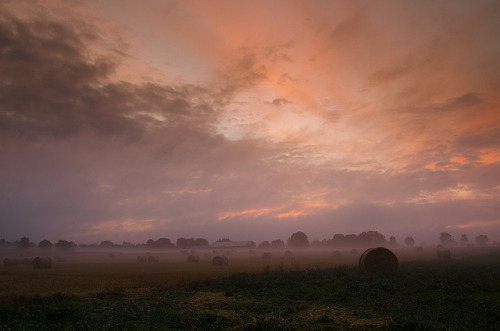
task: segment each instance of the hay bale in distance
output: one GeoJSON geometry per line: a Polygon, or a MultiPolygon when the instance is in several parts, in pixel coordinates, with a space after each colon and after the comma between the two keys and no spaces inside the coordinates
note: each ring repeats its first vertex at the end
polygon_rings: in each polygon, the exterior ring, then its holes
{"type": "Polygon", "coordinates": [[[285,251],[284,255],[286,256],[284,257],[292,257],[293,255],[293,254],[290,250],[286,250],[288,251],[285,251]]]}
{"type": "Polygon", "coordinates": [[[450,260],[451,258],[451,251],[448,249],[438,249],[437,252],[437,256],[439,260],[450,260]]]}
{"type": "Polygon", "coordinates": [[[44,269],[51,268],[52,266],[52,259],[49,257],[37,257],[33,260],[32,265],[33,267],[37,269],[44,269]]]}
{"type": "Polygon", "coordinates": [[[195,255],[189,255],[187,259],[188,262],[192,263],[196,263],[200,261],[200,260],[199,256],[195,255]]]}
{"type": "Polygon", "coordinates": [[[5,258],[3,262],[4,265],[7,266],[14,266],[19,264],[20,263],[18,259],[16,258],[5,258]]]}
{"type": "Polygon", "coordinates": [[[145,260],[142,256],[138,256],[136,260],[136,261],[140,263],[145,262],[145,260]]]}
{"type": "Polygon", "coordinates": [[[223,266],[228,265],[228,261],[227,257],[222,255],[223,256],[215,256],[212,260],[212,265],[217,266],[223,266]]]}
{"type": "Polygon", "coordinates": [[[336,258],[340,258],[341,256],[341,252],[337,250],[333,252],[333,257],[336,258]]]}
{"type": "Polygon", "coordinates": [[[399,263],[397,258],[393,252],[386,248],[381,247],[367,249],[362,255],[359,260],[359,266],[362,273],[380,272],[389,273],[393,274],[397,272],[399,263]]]}

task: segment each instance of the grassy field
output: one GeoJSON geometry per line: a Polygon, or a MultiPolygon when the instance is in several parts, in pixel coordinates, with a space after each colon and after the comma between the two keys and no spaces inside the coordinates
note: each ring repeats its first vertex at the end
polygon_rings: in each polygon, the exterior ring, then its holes
{"type": "Polygon", "coordinates": [[[356,264],[357,257],[346,252],[339,258],[332,259],[332,251],[297,252],[291,257],[284,257],[283,252],[274,252],[271,260],[261,259],[259,250],[254,256],[246,252],[229,255],[229,265],[216,267],[210,265],[210,256],[202,257],[200,263],[186,263],[186,257],[178,253],[160,253],[160,263],[136,263],[134,254],[116,253],[77,253],[66,256],[50,269],[33,269],[30,265],[0,266],[0,330],[230,330],[262,329],[291,330],[359,329],[442,330],[500,330],[500,252],[492,250],[453,252],[454,259],[449,261],[436,261],[431,254],[418,256],[404,251],[395,252],[401,262],[399,272],[392,276],[380,274],[361,274],[356,264]]]}

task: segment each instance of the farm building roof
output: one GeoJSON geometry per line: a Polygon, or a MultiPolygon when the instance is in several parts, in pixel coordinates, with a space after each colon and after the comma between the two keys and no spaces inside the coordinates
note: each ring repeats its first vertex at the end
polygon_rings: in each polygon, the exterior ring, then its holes
{"type": "Polygon", "coordinates": [[[235,242],[216,242],[211,244],[210,247],[213,248],[248,248],[255,247],[255,243],[252,241],[237,241],[235,242]]]}

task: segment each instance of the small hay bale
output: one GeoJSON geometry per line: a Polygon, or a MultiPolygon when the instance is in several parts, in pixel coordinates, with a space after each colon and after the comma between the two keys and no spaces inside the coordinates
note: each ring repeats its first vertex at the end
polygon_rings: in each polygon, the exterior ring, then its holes
{"type": "Polygon", "coordinates": [[[3,262],[4,265],[7,266],[14,266],[19,264],[19,260],[16,258],[5,258],[3,262]]]}
{"type": "Polygon", "coordinates": [[[136,260],[136,261],[140,263],[145,262],[145,258],[144,260],[143,256],[138,256],[136,260]]]}
{"type": "Polygon", "coordinates": [[[337,250],[333,252],[333,257],[336,258],[340,258],[341,256],[341,252],[337,250]]]}
{"type": "Polygon", "coordinates": [[[393,274],[397,272],[399,263],[397,258],[392,251],[386,248],[381,247],[367,249],[362,255],[359,260],[359,266],[362,273],[366,273],[379,272],[389,273],[393,274]]]}
{"type": "Polygon", "coordinates": [[[438,249],[437,252],[437,256],[439,260],[450,260],[451,258],[451,251],[448,249],[438,249]]]}
{"type": "Polygon", "coordinates": [[[32,264],[33,268],[40,269],[44,269],[51,268],[52,266],[52,259],[49,257],[37,257],[33,260],[32,264]]]}
{"type": "Polygon", "coordinates": [[[288,251],[285,251],[284,255],[286,256],[284,257],[292,257],[293,255],[293,254],[290,250],[286,250],[288,251]]]}
{"type": "Polygon", "coordinates": [[[228,265],[228,260],[226,256],[215,256],[212,260],[212,265],[217,266],[223,266],[228,265]]]}
{"type": "Polygon", "coordinates": [[[264,252],[262,255],[262,258],[265,259],[271,259],[272,257],[272,253],[268,252],[264,252]]]}
{"type": "Polygon", "coordinates": [[[188,262],[191,263],[196,263],[200,261],[200,260],[199,256],[195,255],[189,255],[187,259],[188,262]]]}
{"type": "Polygon", "coordinates": [[[417,248],[416,246],[416,252],[419,253],[423,253],[424,252],[424,248],[422,246],[418,246],[417,248]]]}
{"type": "Polygon", "coordinates": [[[147,255],[147,262],[159,262],[159,257],[157,256],[151,255],[147,255]]]}

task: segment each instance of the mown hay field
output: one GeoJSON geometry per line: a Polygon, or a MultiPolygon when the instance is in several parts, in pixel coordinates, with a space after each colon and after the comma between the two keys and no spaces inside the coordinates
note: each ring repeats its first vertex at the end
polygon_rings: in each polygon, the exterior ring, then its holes
{"type": "Polygon", "coordinates": [[[246,252],[228,254],[229,266],[211,266],[211,257],[200,255],[199,263],[187,263],[187,256],[174,252],[159,252],[159,262],[137,264],[134,253],[76,253],[67,255],[49,269],[35,269],[28,265],[0,266],[0,329],[61,330],[145,330],[218,330],[273,329],[279,330],[370,329],[432,330],[447,329],[474,330],[499,330],[500,325],[500,253],[496,248],[478,251],[452,251],[452,261],[438,261],[435,252],[417,256],[408,251],[395,252],[401,264],[396,275],[380,274],[362,274],[357,265],[357,256],[351,256],[348,251],[333,260],[331,251],[293,252],[291,258],[274,251],[271,259],[262,259],[259,251],[252,255],[246,252]]]}

